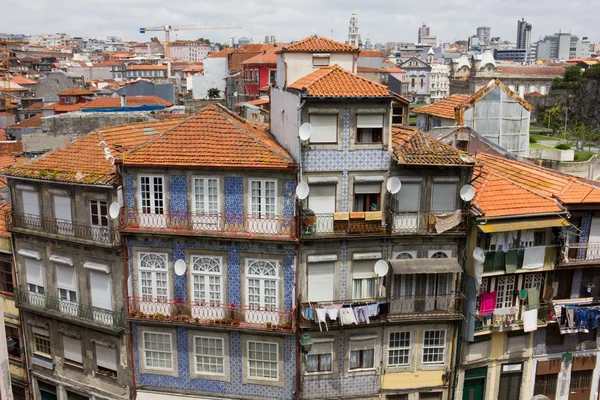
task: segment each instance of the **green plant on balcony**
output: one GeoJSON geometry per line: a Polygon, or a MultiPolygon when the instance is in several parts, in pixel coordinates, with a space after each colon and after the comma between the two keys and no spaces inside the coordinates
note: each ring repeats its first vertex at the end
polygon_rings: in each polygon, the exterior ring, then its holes
{"type": "Polygon", "coordinates": [[[266,325],[267,328],[270,329],[274,326],[273,325],[271,322],[267,322],[266,325]]]}

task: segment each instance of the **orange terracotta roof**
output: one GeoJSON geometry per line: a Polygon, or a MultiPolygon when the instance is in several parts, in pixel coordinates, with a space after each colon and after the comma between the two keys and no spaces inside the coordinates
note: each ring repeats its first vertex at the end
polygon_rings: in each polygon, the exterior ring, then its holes
{"type": "Polygon", "coordinates": [[[164,65],[128,65],[125,70],[166,70],[168,66],[164,65]]]}
{"type": "Polygon", "coordinates": [[[379,68],[371,67],[365,67],[357,66],[357,72],[360,73],[381,73],[386,71],[384,70],[379,68]]]}
{"type": "Polygon", "coordinates": [[[59,96],[89,96],[93,95],[93,93],[85,89],[81,88],[72,88],[58,93],[59,96]]]}
{"type": "Polygon", "coordinates": [[[6,217],[5,217],[8,211],[10,211],[10,202],[6,202],[0,205],[0,236],[5,237],[10,237],[11,233],[8,231],[6,221],[6,217]]]}
{"type": "Polygon", "coordinates": [[[376,57],[383,58],[383,54],[381,51],[377,50],[363,50],[359,52],[359,57],[376,57]]]}
{"type": "Polygon", "coordinates": [[[318,35],[313,35],[291,44],[282,46],[280,51],[284,52],[354,52],[358,53],[360,50],[356,47],[329,39],[318,35]]]}
{"type": "Polygon", "coordinates": [[[0,154],[19,155],[23,153],[23,145],[21,141],[0,141],[0,154]]]}
{"type": "Polygon", "coordinates": [[[229,54],[233,53],[235,49],[231,48],[225,48],[217,52],[213,52],[209,54],[206,58],[227,58],[229,54]]]}
{"type": "Polygon", "coordinates": [[[29,79],[23,76],[19,75],[14,75],[16,76],[11,77],[11,81],[12,81],[19,85],[32,85],[37,84],[37,81],[29,79]]]}
{"type": "Polygon", "coordinates": [[[275,46],[276,45],[270,44],[255,44],[251,43],[239,47],[234,50],[234,52],[261,52],[269,50],[275,46]]]}
{"type": "Polygon", "coordinates": [[[565,71],[564,67],[560,66],[539,66],[535,65],[527,66],[509,66],[501,65],[496,68],[504,75],[514,75],[525,76],[529,75],[536,76],[561,77],[565,71]]]}
{"type": "Polygon", "coordinates": [[[458,112],[458,116],[457,123],[463,125],[464,125],[464,114],[463,110],[471,105],[473,105],[487,94],[497,87],[518,102],[525,108],[530,111],[533,111],[533,106],[509,88],[498,79],[488,81],[488,83],[473,94],[464,102],[456,106],[455,108],[458,112]]]}
{"type": "Polygon", "coordinates": [[[39,102],[34,103],[25,109],[25,110],[30,111],[35,111],[42,110],[44,106],[42,101],[41,103],[41,101],[39,102]]]}
{"type": "Polygon", "coordinates": [[[204,70],[204,66],[202,65],[191,65],[182,70],[184,71],[182,72],[201,72],[204,70]]]}
{"type": "MultiPolygon", "coordinates": [[[[166,107],[172,106],[173,104],[157,96],[127,96],[126,101],[126,106],[131,107],[137,107],[145,105],[160,105],[166,107]]],[[[121,102],[120,98],[114,97],[109,97],[105,98],[97,98],[83,105],[82,109],[93,109],[116,108],[121,108],[121,102]]]]}
{"type": "Polygon", "coordinates": [[[258,106],[262,105],[269,104],[270,100],[266,99],[256,99],[251,101],[236,103],[235,106],[237,107],[241,107],[247,104],[258,106]]]}
{"type": "Polygon", "coordinates": [[[400,73],[404,72],[404,70],[400,68],[396,67],[391,67],[389,68],[385,68],[384,70],[388,73],[400,73]]]}
{"type": "Polygon", "coordinates": [[[154,137],[172,128],[182,122],[178,120],[168,120],[159,122],[145,122],[96,130],[40,157],[4,170],[4,174],[15,177],[21,177],[65,182],[104,185],[117,184],[118,180],[114,167],[106,158],[105,153],[100,143],[105,142],[113,157],[117,157],[123,153],[140,145],[154,137]]]}
{"type": "Polygon", "coordinates": [[[276,54],[282,47],[275,46],[270,49],[263,52],[246,60],[241,63],[243,65],[252,65],[265,64],[276,65],[276,54]]]}
{"type": "MultiPolygon", "coordinates": [[[[482,163],[487,174],[492,174],[502,178],[534,195],[529,197],[533,205],[535,201],[540,202],[539,197],[559,201],[559,205],[600,203],[600,187],[593,185],[580,178],[564,174],[535,165],[520,161],[513,160],[485,153],[480,153],[475,157],[482,163]]],[[[494,201],[505,203],[513,202],[512,195],[507,198],[507,192],[498,195],[494,201]]],[[[486,204],[482,203],[479,207],[486,213],[486,204]]],[[[503,204],[503,208],[507,209],[511,208],[510,204],[503,204]]],[[[546,207],[550,207],[549,202],[545,200],[546,207]]],[[[513,210],[511,215],[521,213],[513,210]]],[[[522,213],[535,212],[534,210],[522,213]]],[[[499,204],[496,209],[500,210],[499,204]]],[[[523,204],[527,203],[524,199],[523,204]]]]}
{"type": "Polygon", "coordinates": [[[12,125],[8,126],[8,128],[41,128],[41,118],[44,116],[41,114],[39,114],[24,120],[12,125]]]}
{"type": "Polygon", "coordinates": [[[178,126],[136,149],[123,155],[123,165],[201,167],[270,168],[283,169],[295,163],[287,151],[278,144],[265,125],[251,123],[240,118],[223,107],[217,106],[208,106],[196,115],[182,122],[178,126]]]}
{"type": "Polygon", "coordinates": [[[356,98],[371,97],[389,97],[390,93],[385,86],[345,70],[338,65],[328,67],[323,67],[302,78],[288,86],[288,90],[290,89],[299,91],[306,95],[313,97],[352,97],[356,98]]]}
{"type": "Polygon", "coordinates": [[[425,106],[414,109],[413,112],[423,114],[454,120],[456,116],[455,108],[469,100],[470,96],[461,94],[455,94],[430,105],[425,106]]]}
{"type": "Polygon", "coordinates": [[[61,104],[57,102],[47,106],[42,109],[45,110],[53,110],[56,112],[70,112],[77,111],[83,107],[83,106],[88,103],[66,104],[61,104]]]}
{"type": "Polygon", "coordinates": [[[392,127],[393,158],[400,164],[407,165],[429,165],[452,166],[471,166],[475,164],[475,160],[463,152],[434,138],[429,134],[414,128],[396,127],[392,127]]]}

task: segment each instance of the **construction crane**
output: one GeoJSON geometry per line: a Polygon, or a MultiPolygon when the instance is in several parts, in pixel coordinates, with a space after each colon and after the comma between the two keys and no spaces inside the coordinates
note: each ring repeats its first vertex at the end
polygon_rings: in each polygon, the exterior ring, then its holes
{"type": "Polygon", "coordinates": [[[165,58],[167,61],[167,75],[170,79],[171,73],[170,35],[172,31],[189,30],[198,30],[221,29],[233,29],[242,28],[242,25],[210,25],[193,24],[189,25],[168,25],[153,27],[140,28],[139,30],[141,34],[148,32],[162,31],[165,32],[165,58]]]}

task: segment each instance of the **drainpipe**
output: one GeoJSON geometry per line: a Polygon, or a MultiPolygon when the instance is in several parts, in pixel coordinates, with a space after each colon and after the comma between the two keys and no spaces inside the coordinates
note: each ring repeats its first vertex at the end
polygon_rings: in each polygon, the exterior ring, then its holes
{"type": "MultiPolygon", "coordinates": [[[[300,347],[299,343],[300,337],[299,321],[300,303],[299,283],[300,259],[300,248],[301,226],[301,209],[300,204],[296,199],[295,203],[296,217],[296,232],[298,243],[296,254],[295,294],[296,296],[296,311],[295,315],[296,319],[296,397],[295,395],[296,400],[300,399],[301,391],[301,386],[300,382],[301,374],[300,347]]],[[[300,138],[298,138],[299,151],[298,164],[299,178],[298,182],[302,182],[302,144],[300,138]]],[[[297,125],[299,130],[301,119],[301,110],[305,103],[304,99],[297,108],[297,125]]]]}

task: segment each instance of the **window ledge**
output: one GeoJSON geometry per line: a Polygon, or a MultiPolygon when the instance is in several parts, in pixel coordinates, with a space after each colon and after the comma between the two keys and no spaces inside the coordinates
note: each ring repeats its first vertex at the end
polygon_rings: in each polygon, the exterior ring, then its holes
{"type": "Polygon", "coordinates": [[[65,360],[63,363],[63,365],[76,369],[80,370],[84,370],[85,369],[83,365],[74,362],[70,362],[65,360]]]}
{"type": "Polygon", "coordinates": [[[305,376],[311,377],[309,376],[321,376],[328,375],[332,375],[335,373],[332,371],[324,371],[322,372],[305,372],[305,376]]]}

